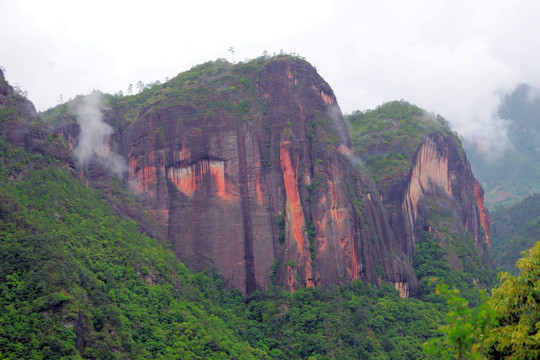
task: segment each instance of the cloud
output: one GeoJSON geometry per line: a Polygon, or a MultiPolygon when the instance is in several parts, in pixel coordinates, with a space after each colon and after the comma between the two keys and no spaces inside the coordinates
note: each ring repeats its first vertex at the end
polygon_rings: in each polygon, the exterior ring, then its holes
{"type": "Polygon", "coordinates": [[[81,102],[76,106],[75,111],[76,117],[80,127],[80,132],[77,147],[72,150],[77,159],[78,166],[82,168],[87,166],[96,159],[112,173],[117,176],[121,177],[128,169],[124,158],[110,149],[110,137],[114,131],[112,127],[103,121],[101,92],[94,92],[82,98],[81,102]]]}
{"type": "Polygon", "coordinates": [[[254,4],[246,0],[195,2],[158,0],[150,5],[145,1],[97,1],[90,3],[55,0],[47,2],[31,0],[4,4],[0,13],[0,58],[12,83],[19,83],[40,111],[55,105],[61,92],[65,100],[95,89],[113,93],[141,80],[145,83],[172,77],[196,64],[228,55],[227,49],[233,45],[237,60],[258,57],[265,49],[270,53],[279,53],[280,49],[301,54],[316,67],[333,89],[344,113],[372,108],[386,101],[404,99],[443,116],[467,138],[497,147],[504,143],[504,123],[494,115],[500,102],[499,94],[523,83],[540,84],[540,43],[535,39],[540,27],[536,18],[540,10],[540,2],[535,0],[511,1],[487,0],[469,1],[391,0],[369,1],[342,0],[333,2],[276,0],[271,6],[254,4]]]}

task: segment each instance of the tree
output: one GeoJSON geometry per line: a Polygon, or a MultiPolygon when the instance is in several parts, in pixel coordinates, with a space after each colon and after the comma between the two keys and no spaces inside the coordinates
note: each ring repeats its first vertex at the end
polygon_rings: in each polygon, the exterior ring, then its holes
{"type": "Polygon", "coordinates": [[[235,63],[234,56],[234,54],[235,52],[233,47],[231,47],[227,50],[230,52],[231,52],[232,56],[232,60],[233,64],[235,63]]]}
{"type": "Polygon", "coordinates": [[[482,346],[488,358],[529,359],[540,359],[540,240],[529,250],[523,253],[527,255],[517,261],[517,266],[522,273],[518,276],[513,276],[508,273],[500,273],[501,285],[492,292],[491,306],[494,311],[497,325],[487,333],[482,346]]]}
{"type": "Polygon", "coordinates": [[[129,84],[127,89],[127,93],[128,95],[132,95],[133,91],[133,84],[129,84]]]}
{"type": "Polygon", "coordinates": [[[145,87],[144,83],[142,81],[138,81],[140,82],[137,82],[137,86],[139,91],[139,93],[143,91],[145,87]]]}
{"type": "Polygon", "coordinates": [[[516,263],[521,272],[520,276],[513,276],[508,273],[500,273],[501,285],[493,289],[491,297],[476,308],[470,308],[466,300],[458,296],[458,291],[449,289],[447,285],[441,283],[437,287],[437,292],[446,299],[452,310],[448,315],[448,325],[441,328],[445,337],[431,341],[425,347],[426,352],[440,359],[512,359],[517,360],[540,359],[540,241],[529,250],[524,252],[525,256],[516,263]]]}

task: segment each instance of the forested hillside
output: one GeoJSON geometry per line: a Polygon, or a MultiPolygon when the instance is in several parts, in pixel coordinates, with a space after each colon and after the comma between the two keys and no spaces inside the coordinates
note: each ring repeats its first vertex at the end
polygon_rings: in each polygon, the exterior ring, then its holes
{"type": "MultiPolygon", "coordinates": [[[[435,289],[435,278],[459,289],[472,307],[482,303],[479,287],[488,287],[494,278],[486,248],[489,237],[482,231],[481,200],[474,186],[460,143],[443,119],[426,117],[425,112],[405,102],[389,103],[369,112],[352,114],[353,148],[336,151],[331,118],[309,117],[313,124],[294,136],[293,129],[304,124],[283,118],[270,146],[260,143],[284,157],[289,141],[301,140],[321,158],[313,159],[305,153],[307,164],[319,166],[313,183],[297,185],[309,210],[318,198],[322,204],[331,204],[329,220],[316,226],[337,226],[344,213],[336,211],[338,202],[326,202],[337,188],[338,178],[326,173],[323,178],[323,157],[358,178],[342,185],[351,198],[351,211],[372,216],[368,223],[355,224],[371,249],[385,248],[377,242],[401,239],[392,246],[397,252],[377,254],[385,264],[410,263],[410,278],[418,281],[414,298],[400,298],[409,294],[405,279],[396,277],[392,283],[383,280],[398,276],[373,262],[375,281],[368,282],[359,278],[318,286],[288,287],[286,281],[276,279],[277,267],[294,269],[298,265],[291,260],[283,264],[275,261],[267,271],[273,278],[267,289],[244,293],[227,287],[222,275],[210,266],[203,272],[194,272],[182,263],[151,213],[139,206],[147,192],[132,193],[120,175],[108,173],[106,167],[81,167],[72,157],[69,138],[52,126],[66,125],[66,106],[50,111],[47,124],[35,113],[32,104],[1,79],[0,101],[0,357],[10,359],[278,359],[406,359],[439,358],[422,351],[422,344],[441,336],[449,306],[435,289]],[[409,188],[422,178],[412,176],[427,148],[443,167],[454,183],[439,182],[412,203],[409,188]],[[414,215],[414,227],[407,230],[413,245],[396,236],[404,226],[394,204],[409,204],[403,213],[414,215]],[[356,190],[346,187],[351,184],[365,185],[356,190]],[[467,216],[467,222],[455,214],[467,216]],[[352,195],[361,190],[362,197],[352,195]]],[[[335,101],[325,84],[321,85],[327,92],[315,91],[317,111],[335,101]]],[[[266,165],[273,181],[287,178],[286,161],[278,166],[266,165]]],[[[321,252],[310,253],[311,239],[324,240],[314,237],[314,222],[304,225],[309,259],[321,252]]],[[[282,76],[291,92],[300,91],[294,79],[297,73],[284,71],[282,76]]],[[[134,129],[113,116],[115,128],[127,137],[134,129]]],[[[165,137],[165,130],[158,125],[149,136],[158,143],[165,137]]],[[[243,121],[230,117],[242,134],[254,119],[243,121]]],[[[142,96],[124,99],[110,98],[109,116],[115,101],[145,101],[142,96]]],[[[288,69],[287,61],[264,65],[277,71],[288,69]]],[[[208,76],[216,76],[214,64],[200,68],[208,76]]],[[[312,71],[302,61],[298,70],[312,71]]],[[[147,109],[138,103],[130,111],[147,109]]],[[[216,183],[205,183],[215,193],[216,183]]],[[[282,231],[285,225],[279,222],[275,226],[282,231]]],[[[158,95],[159,88],[146,94],[158,95]]],[[[237,93],[229,85],[226,92],[237,93]]],[[[280,247],[281,234],[275,233],[280,247]]],[[[170,166],[190,165],[179,162],[170,166]]]]}
{"type": "Polygon", "coordinates": [[[521,256],[521,252],[530,249],[536,242],[540,241],[540,195],[535,194],[510,207],[498,209],[491,213],[492,219],[493,239],[492,248],[494,261],[500,271],[507,271],[516,275],[518,270],[515,266],[516,262],[521,256]]]}

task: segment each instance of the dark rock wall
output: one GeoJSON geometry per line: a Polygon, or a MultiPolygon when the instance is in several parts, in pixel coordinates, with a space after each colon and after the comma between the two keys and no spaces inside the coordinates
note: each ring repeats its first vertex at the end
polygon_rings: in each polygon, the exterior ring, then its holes
{"type": "MultiPolygon", "coordinates": [[[[106,115],[106,121],[119,123],[110,145],[127,159],[129,169],[126,182],[140,197],[145,208],[155,216],[160,233],[171,242],[178,257],[196,270],[214,265],[229,285],[247,293],[268,288],[272,281],[293,291],[300,286],[330,286],[359,278],[374,283],[392,281],[402,296],[414,295],[417,290],[417,280],[411,266],[415,241],[423,227],[428,211],[423,200],[433,194],[445,196],[460,204],[456,213],[481,246],[483,229],[489,233],[489,221],[482,199],[481,189],[474,180],[468,162],[453,140],[438,134],[431,135],[419,148],[408,177],[395,182],[386,193],[380,194],[368,176],[351,161],[352,151],[347,127],[332,90],[308,62],[288,59],[274,59],[259,67],[243,69],[242,79],[250,84],[244,92],[216,93],[215,88],[237,88],[228,83],[213,83],[211,78],[204,79],[197,91],[213,95],[213,99],[165,105],[159,102],[142,106],[135,121],[129,122],[122,107],[115,108],[106,115]],[[211,107],[212,100],[233,105],[229,107],[211,107]],[[240,112],[231,110],[243,102],[250,104],[240,112]]],[[[64,126],[61,132],[70,148],[77,145],[75,131],[64,126]]]]}

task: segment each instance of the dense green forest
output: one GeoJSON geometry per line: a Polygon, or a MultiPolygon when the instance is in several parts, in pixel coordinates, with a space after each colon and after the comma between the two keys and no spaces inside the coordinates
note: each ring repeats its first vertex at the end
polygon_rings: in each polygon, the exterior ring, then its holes
{"type": "Polygon", "coordinates": [[[540,238],[540,195],[535,194],[514,205],[506,208],[499,208],[491,213],[492,229],[493,238],[492,243],[492,251],[494,260],[499,270],[517,274],[519,270],[514,265],[521,255],[521,252],[531,248],[540,238]]]}

